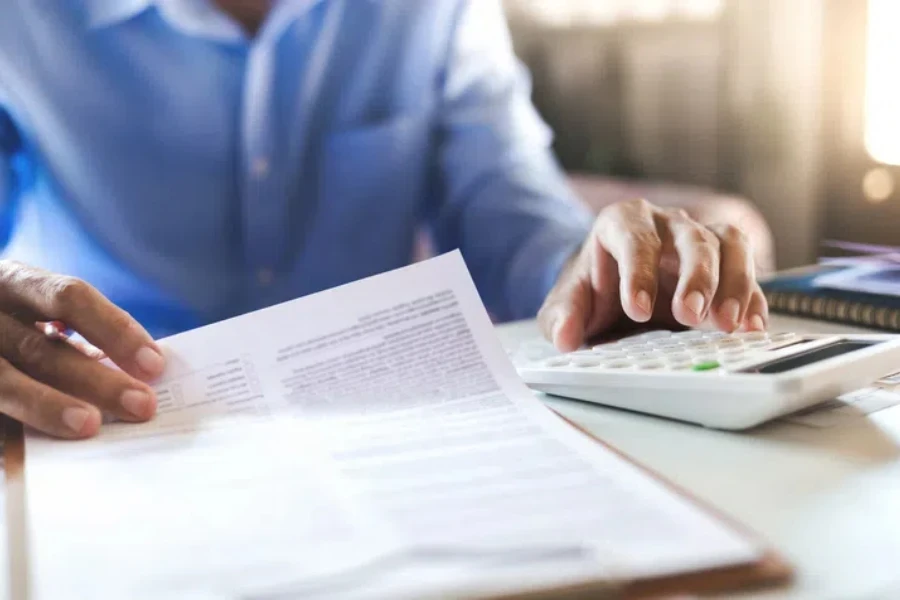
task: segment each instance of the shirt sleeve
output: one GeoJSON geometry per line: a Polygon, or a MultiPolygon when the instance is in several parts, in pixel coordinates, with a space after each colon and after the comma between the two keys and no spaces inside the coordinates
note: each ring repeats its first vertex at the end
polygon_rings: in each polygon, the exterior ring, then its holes
{"type": "Polygon", "coordinates": [[[499,321],[533,317],[556,280],[562,265],[578,248],[590,230],[592,218],[585,206],[576,200],[551,150],[552,134],[530,101],[530,78],[515,56],[500,0],[462,0],[456,20],[442,84],[439,143],[442,197],[433,226],[434,243],[441,252],[459,246],[487,307],[499,321]]]}
{"type": "Polygon", "coordinates": [[[22,142],[17,129],[11,118],[0,103],[0,249],[7,244],[11,228],[12,208],[16,180],[14,165],[14,161],[22,148],[22,142]]]}

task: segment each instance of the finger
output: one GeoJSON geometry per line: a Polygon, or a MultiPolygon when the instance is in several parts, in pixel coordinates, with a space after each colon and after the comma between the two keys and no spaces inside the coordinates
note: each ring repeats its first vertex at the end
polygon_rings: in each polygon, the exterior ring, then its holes
{"type": "Polygon", "coordinates": [[[657,294],[658,272],[662,243],[655,224],[653,207],[644,200],[618,203],[603,211],[598,217],[594,231],[598,242],[617,262],[619,271],[621,304],[627,316],[635,322],[645,322],[651,318],[657,294]]]}
{"type": "Polygon", "coordinates": [[[751,295],[755,285],[754,258],[750,242],[740,229],[730,225],[710,227],[720,240],[720,270],[719,285],[713,302],[711,315],[716,326],[721,330],[731,332],[740,327],[745,318],[751,295]]]}
{"type": "Polygon", "coordinates": [[[0,412],[42,432],[52,436],[70,439],[79,439],[93,436],[98,432],[101,424],[101,415],[99,410],[91,405],[34,380],[19,371],[9,362],[0,358],[0,412]]]}
{"type": "Polygon", "coordinates": [[[104,352],[98,348],[87,342],[69,337],[65,337],[63,341],[73,348],[93,361],[101,361],[109,357],[104,352]]]}
{"type": "Polygon", "coordinates": [[[110,368],[85,356],[67,344],[50,340],[36,330],[0,313],[0,354],[21,371],[34,379],[87,402],[124,420],[141,421],[151,418],[156,411],[156,399],[151,387],[119,370],[110,368]]]}
{"type": "Polygon", "coordinates": [[[87,357],[97,361],[107,358],[107,356],[102,350],[83,340],[76,339],[67,333],[68,327],[60,321],[45,322],[47,323],[37,322],[35,324],[36,328],[44,334],[48,339],[64,341],[87,357]]]}
{"type": "Polygon", "coordinates": [[[0,305],[23,319],[27,316],[32,321],[61,320],[107,354],[111,360],[131,375],[147,380],[158,377],[164,369],[164,360],[161,352],[148,333],[127,313],[116,306],[90,285],[77,279],[57,275],[9,261],[0,261],[0,305]]]}
{"type": "Polygon", "coordinates": [[[711,301],[718,287],[720,266],[718,238],[710,231],[690,218],[682,211],[666,212],[658,218],[660,229],[667,229],[679,259],[680,268],[678,282],[673,299],[672,312],[680,324],[688,326],[697,326],[705,320],[711,301]]]}
{"type": "Polygon", "coordinates": [[[742,329],[749,331],[763,331],[768,328],[769,322],[768,305],[764,294],[757,283],[755,282],[748,306],[745,317],[742,324],[742,329]]]}
{"type": "Polygon", "coordinates": [[[48,322],[41,322],[35,323],[39,330],[43,332],[45,336],[51,339],[68,339],[70,332],[69,327],[61,321],[50,321],[48,322]]]}
{"type": "Polygon", "coordinates": [[[573,351],[579,347],[583,340],[586,321],[590,312],[590,307],[585,304],[590,301],[590,291],[583,288],[590,283],[584,272],[585,256],[589,252],[585,246],[571,258],[563,269],[557,283],[546,299],[537,316],[538,324],[544,336],[562,352],[573,351]]]}
{"type": "Polygon", "coordinates": [[[546,338],[551,341],[556,348],[563,352],[570,352],[578,349],[583,344],[585,333],[585,326],[590,310],[589,306],[591,294],[589,283],[583,280],[577,280],[553,297],[548,297],[547,301],[538,314],[538,322],[546,338]]]}

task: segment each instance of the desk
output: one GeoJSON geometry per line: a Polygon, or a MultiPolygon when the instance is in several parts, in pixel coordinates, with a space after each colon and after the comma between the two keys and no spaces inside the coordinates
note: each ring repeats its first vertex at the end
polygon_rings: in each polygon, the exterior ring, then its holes
{"type": "MultiPolygon", "coordinates": [[[[900,405],[875,413],[850,425],[820,430],[783,423],[769,424],[745,433],[729,433],[569,400],[544,398],[549,405],[594,434],[756,532],[782,554],[796,568],[796,581],[790,589],[735,596],[763,600],[900,599],[900,405]]],[[[811,333],[852,332],[852,328],[773,316],[770,329],[811,333]]],[[[508,349],[538,334],[533,321],[501,326],[498,331],[508,349]]]]}

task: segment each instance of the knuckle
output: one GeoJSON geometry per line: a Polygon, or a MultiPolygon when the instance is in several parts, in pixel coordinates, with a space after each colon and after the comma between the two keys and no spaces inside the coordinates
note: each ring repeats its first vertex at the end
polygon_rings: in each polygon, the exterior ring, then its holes
{"type": "Polygon", "coordinates": [[[624,205],[634,210],[641,211],[648,211],[651,207],[650,203],[643,197],[638,197],[627,200],[623,202],[624,205]]]}
{"type": "Polygon", "coordinates": [[[686,210],[682,208],[668,208],[664,211],[666,216],[670,221],[675,222],[689,222],[692,220],[686,210]]]}
{"type": "Polygon", "coordinates": [[[741,228],[731,224],[723,226],[720,230],[720,236],[722,240],[732,244],[749,245],[749,239],[745,232],[741,228]]]}
{"type": "Polygon", "coordinates": [[[45,338],[39,334],[29,332],[21,337],[15,344],[15,353],[18,360],[25,364],[32,365],[40,364],[45,358],[47,354],[47,342],[45,338]]]}
{"type": "Polygon", "coordinates": [[[631,273],[631,278],[645,285],[655,282],[656,274],[652,265],[648,263],[643,263],[636,266],[631,273]]]}
{"type": "Polygon", "coordinates": [[[662,244],[659,236],[655,231],[643,229],[631,232],[628,241],[630,250],[637,254],[644,254],[660,250],[662,244]]]}
{"type": "Polygon", "coordinates": [[[701,261],[696,266],[691,274],[691,279],[695,282],[710,286],[711,287],[717,287],[718,283],[719,275],[718,271],[713,265],[706,261],[701,261]]]}
{"type": "Polygon", "coordinates": [[[742,301],[747,301],[751,296],[753,292],[753,287],[751,278],[745,274],[733,274],[728,277],[728,288],[727,293],[731,296],[736,297],[742,301]]]}
{"type": "Polygon", "coordinates": [[[48,283],[48,288],[47,292],[51,300],[54,311],[60,314],[76,311],[83,306],[88,294],[88,284],[79,279],[73,277],[63,276],[51,279],[48,283]]]}
{"type": "Polygon", "coordinates": [[[641,215],[646,214],[651,211],[652,206],[645,198],[633,198],[632,199],[624,200],[617,202],[603,209],[600,214],[605,216],[610,219],[617,222],[627,221],[637,215],[641,215]]]}
{"type": "Polygon", "coordinates": [[[18,261],[13,260],[9,259],[0,260],[0,275],[7,276],[21,270],[25,266],[18,261]]]}
{"type": "Polygon", "coordinates": [[[118,332],[123,335],[130,333],[134,328],[134,322],[130,315],[123,311],[116,311],[108,315],[107,320],[109,327],[113,330],[118,332]]]}
{"type": "Polygon", "coordinates": [[[703,246],[713,249],[718,250],[719,244],[717,236],[707,228],[695,223],[693,223],[688,226],[686,234],[687,239],[692,245],[703,246]]]}

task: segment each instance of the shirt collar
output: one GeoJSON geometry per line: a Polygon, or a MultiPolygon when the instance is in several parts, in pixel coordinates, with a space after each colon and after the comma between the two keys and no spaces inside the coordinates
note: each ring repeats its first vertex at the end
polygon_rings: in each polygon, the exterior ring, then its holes
{"type": "Polygon", "coordinates": [[[152,4],[152,0],[83,0],[89,28],[100,28],[117,24],[129,19],[144,11],[152,4]]]}
{"type": "MultiPolygon", "coordinates": [[[[87,17],[88,26],[93,29],[116,25],[129,19],[141,13],[154,5],[161,4],[160,0],[83,0],[87,17]]],[[[326,0],[279,0],[282,2],[293,5],[294,10],[298,13],[326,0]]]]}

